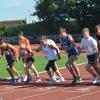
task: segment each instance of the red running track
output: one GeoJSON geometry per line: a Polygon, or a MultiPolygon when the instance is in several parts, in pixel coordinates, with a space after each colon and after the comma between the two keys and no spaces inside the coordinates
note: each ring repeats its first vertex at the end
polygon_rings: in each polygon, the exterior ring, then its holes
{"type": "Polygon", "coordinates": [[[0,100],[100,100],[100,86],[93,85],[91,82],[92,79],[90,75],[86,72],[84,63],[83,65],[80,65],[80,71],[82,76],[84,80],[85,81],[77,85],[73,85],[71,84],[72,78],[70,74],[66,69],[62,69],[60,70],[63,76],[65,77],[66,81],[64,83],[60,83],[53,85],[48,85],[47,83],[47,79],[48,77],[46,73],[41,73],[40,75],[42,79],[42,82],[38,83],[34,83],[34,80],[28,84],[26,85],[22,83],[15,86],[10,85],[9,82],[10,81],[0,81],[0,100]]]}

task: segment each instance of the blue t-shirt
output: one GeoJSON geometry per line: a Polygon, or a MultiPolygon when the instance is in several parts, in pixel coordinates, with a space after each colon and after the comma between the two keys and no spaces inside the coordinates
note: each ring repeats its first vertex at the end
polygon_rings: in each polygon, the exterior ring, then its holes
{"type": "MultiPolygon", "coordinates": [[[[71,43],[69,39],[69,35],[68,34],[66,38],[61,37],[61,45],[62,45],[67,48],[69,48],[71,45],[71,43]]],[[[72,48],[72,49],[68,51],[68,57],[71,56],[75,55],[76,56],[78,52],[78,51],[77,47],[76,47],[72,48]]]]}

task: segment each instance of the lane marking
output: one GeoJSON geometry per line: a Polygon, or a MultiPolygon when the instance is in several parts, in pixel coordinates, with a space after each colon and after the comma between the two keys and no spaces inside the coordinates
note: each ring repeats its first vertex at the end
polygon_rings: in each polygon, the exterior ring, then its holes
{"type": "Polygon", "coordinates": [[[79,91],[77,90],[71,90],[73,91],[68,90],[70,91],[63,91],[61,92],[67,93],[72,92],[76,93],[80,93],[81,91],[81,93],[86,92],[90,92],[86,90],[79,91]]]}
{"type": "MultiPolygon", "coordinates": [[[[48,92],[44,93],[42,93],[35,95],[28,96],[21,98],[14,99],[17,100],[22,100],[34,97],[43,95],[52,93],[64,90],[66,89],[59,89],[57,90],[52,91],[52,90],[48,92]]],[[[68,87],[71,88],[73,87],[68,87]]],[[[67,89],[68,89],[68,88],[67,87],[67,89]]]]}
{"type": "Polygon", "coordinates": [[[49,86],[45,87],[39,88],[40,90],[44,89],[49,90],[57,88],[56,86],[49,86]]]}
{"type": "Polygon", "coordinates": [[[70,98],[64,100],[73,100],[83,97],[88,96],[94,94],[99,93],[100,91],[97,91],[93,92],[85,94],[78,96],[77,96],[70,98]]]}
{"type": "MultiPolygon", "coordinates": [[[[24,89],[20,89],[16,88],[17,89],[19,90],[17,90],[6,92],[0,93],[1,94],[7,94],[12,93],[16,91],[18,92],[19,91],[24,89]]],[[[74,88],[72,87],[67,87],[67,89],[70,88],[74,88]]],[[[89,76],[85,74],[84,76],[89,76]]],[[[24,87],[22,86],[18,86],[19,87],[24,87]]],[[[16,87],[16,86],[12,86],[12,87],[16,87]]],[[[29,85],[28,84],[28,86],[29,86],[29,85]]]]}
{"type": "Polygon", "coordinates": [[[83,91],[86,90],[91,90],[97,86],[84,86],[86,87],[81,87],[75,90],[83,91]]]}

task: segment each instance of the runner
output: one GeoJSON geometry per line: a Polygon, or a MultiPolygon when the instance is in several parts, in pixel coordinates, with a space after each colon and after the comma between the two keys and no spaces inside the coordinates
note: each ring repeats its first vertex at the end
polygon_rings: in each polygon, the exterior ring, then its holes
{"type": "Polygon", "coordinates": [[[86,49],[85,50],[87,54],[88,64],[86,65],[86,69],[93,77],[93,83],[96,84],[94,83],[99,83],[100,81],[99,79],[98,81],[98,75],[100,78],[100,68],[98,68],[97,64],[98,66],[97,62],[98,54],[97,43],[95,39],[89,35],[90,33],[88,28],[83,28],[82,33],[83,35],[83,39],[81,41],[79,55],[81,53],[82,49],[86,49]]]}
{"type": "Polygon", "coordinates": [[[63,49],[64,49],[67,54],[68,52],[68,61],[66,62],[66,66],[71,74],[72,74],[73,78],[72,84],[78,83],[82,82],[82,77],[81,79],[79,68],[77,66],[77,60],[78,50],[75,45],[75,43],[71,35],[69,34],[67,34],[66,29],[62,27],[59,29],[59,31],[61,38],[61,45],[63,49]]]}
{"type": "Polygon", "coordinates": [[[21,75],[20,77],[20,75],[14,66],[14,61],[17,61],[18,59],[18,53],[15,47],[12,45],[8,43],[5,43],[1,38],[0,42],[1,56],[5,55],[7,61],[7,65],[6,69],[11,77],[12,79],[11,80],[11,84],[14,85],[16,84],[16,81],[14,77],[13,72],[17,77],[18,75],[18,79],[17,82],[22,82],[23,80],[21,75]]]}
{"type": "Polygon", "coordinates": [[[62,82],[65,81],[58,69],[56,62],[57,58],[60,59],[59,50],[54,41],[50,39],[48,39],[44,36],[42,36],[40,40],[40,46],[37,50],[37,51],[42,50],[43,50],[45,56],[48,60],[48,62],[45,69],[47,72],[50,78],[48,82],[48,83],[52,84],[58,81],[54,79],[53,80],[53,76],[51,71],[50,68],[52,69],[54,73],[56,73],[59,77],[61,82],[62,80],[62,82]]]}
{"type": "Polygon", "coordinates": [[[100,24],[98,24],[95,28],[95,34],[97,42],[99,54],[99,59],[98,57],[99,63],[100,66],[100,24]]]}
{"type": "Polygon", "coordinates": [[[19,37],[19,42],[20,46],[19,53],[20,56],[23,60],[23,64],[25,69],[25,73],[26,75],[24,79],[25,82],[29,82],[31,79],[31,75],[29,70],[31,69],[33,73],[34,73],[36,77],[35,82],[40,82],[41,80],[38,72],[35,67],[33,63],[34,63],[33,51],[31,49],[30,45],[30,41],[26,38],[25,38],[23,34],[20,34],[19,37]]]}

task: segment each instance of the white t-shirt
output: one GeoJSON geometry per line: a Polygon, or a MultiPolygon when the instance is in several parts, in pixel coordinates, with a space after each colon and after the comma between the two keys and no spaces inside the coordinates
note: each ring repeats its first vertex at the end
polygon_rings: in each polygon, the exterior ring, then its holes
{"type": "Polygon", "coordinates": [[[83,38],[81,41],[80,48],[82,48],[86,50],[87,55],[91,55],[95,53],[96,53],[95,47],[96,49],[97,47],[97,43],[95,39],[92,37],[90,35],[88,39],[83,38]]]}
{"type": "Polygon", "coordinates": [[[53,40],[47,39],[47,43],[45,47],[44,45],[42,48],[44,53],[48,60],[53,60],[57,59],[57,54],[56,50],[53,49],[48,46],[48,45],[52,45],[58,49],[58,52],[60,52],[55,43],[53,40]]]}

